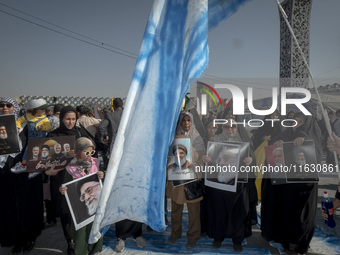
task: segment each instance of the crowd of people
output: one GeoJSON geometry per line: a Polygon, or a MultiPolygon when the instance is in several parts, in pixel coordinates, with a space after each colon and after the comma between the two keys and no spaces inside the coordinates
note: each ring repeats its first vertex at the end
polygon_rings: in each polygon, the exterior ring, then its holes
{"type": "MultiPolygon", "coordinates": [[[[12,254],[28,253],[33,249],[36,241],[44,228],[55,224],[59,217],[67,247],[67,253],[79,255],[100,253],[102,249],[103,239],[91,245],[87,242],[92,225],[90,224],[76,230],[65,196],[67,189],[63,184],[94,173],[105,183],[105,172],[110,156],[123,111],[123,101],[118,97],[111,102],[113,111],[102,113],[98,108],[100,117],[96,119],[85,104],[75,107],[58,104],[51,107],[44,99],[31,99],[25,106],[25,113],[20,116],[21,110],[18,104],[12,97],[0,98],[0,115],[15,115],[20,151],[15,153],[0,155],[0,184],[1,194],[6,194],[0,206],[0,247],[12,247],[12,254]],[[41,138],[52,137],[73,136],[76,142],[74,148],[67,149],[60,144],[53,145],[57,156],[64,149],[73,160],[66,166],[35,172],[27,172],[27,141],[41,138]],[[47,213],[44,218],[44,205],[47,213]]],[[[182,215],[185,203],[188,209],[189,227],[186,235],[188,240],[186,249],[194,249],[201,235],[212,238],[212,247],[219,249],[225,238],[231,238],[235,252],[242,252],[244,239],[252,235],[252,225],[257,223],[256,206],[261,199],[261,234],[266,240],[281,243],[287,253],[306,253],[315,230],[315,221],[317,206],[317,182],[274,184],[267,173],[258,181],[256,173],[248,173],[247,182],[239,182],[222,173],[216,177],[216,182],[223,184],[236,183],[236,191],[223,190],[217,187],[205,186],[202,181],[204,177],[201,172],[196,172],[196,182],[189,183],[167,180],[165,194],[171,201],[171,233],[167,241],[172,246],[182,235],[182,215]]],[[[291,128],[283,127],[277,121],[272,125],[266,124],[249,134],[243,126],[239,124],[242,117],[233,115],[232,108],[228,107],[218,113],[211,111],[209,116],[197,119],[190,111],[182,111],[177,122],[176,136],[190,139],[190,148],[180,144],[170,149],[170,154],[178,160],[171,164],[171,156],[167,158],[167,170],[179,167],[193,169],[213,161],[207,150],[208,143],[241,143],[248,144],[248,154],[240,159],[243,166],[255,166],[261,159],[261,164],[268,164],[267,159],[258,156],[264,144],[278,146],[272,154],[278,165],[282,164],[282,144],[292,141],[295,147],[302,146],[306,140],[313,140],[315,148],[316,162],[321,164],[321,156],[325,147],[330,152],[340,155],[340,137],[337,121],[340,116],[335,116],[330,120],[334,133],[323,141],[320,125],[313,116],[306,116],[299,112],[289,112],[289,119],[294,119],[297,125],[291,128]],[[225,124],[214,125],[214,118],[227,120],[225,124]],[[187,160],[188,151],[192,152],[191,161],[187,160]],[[204,129],[198,130],[197,123],[201,124],[204,129]]],[[[124,252],[126,238],[132,237],[139,247],[144,248],[146,243],[142,236],[142,224],[128,219],[115,224],[117,241],[115,252],[124,252]]],[[[93,214],[94,197],[99,186],[96,181],[81,187],[80,200],[85,202],[89,211],[93,214]]],[[[228,150],[220,150],[216,162],[222,166],[230,164],[232,156],[228,150]]],[[[340,206],[340,186],[333,204],[335,208],[340,206]]],[[[276,111],[266,118],[280,119],[279,111],[276,111]]],[[[39,157],[39,148],[32,148],[33,157],[39,157]]]]}

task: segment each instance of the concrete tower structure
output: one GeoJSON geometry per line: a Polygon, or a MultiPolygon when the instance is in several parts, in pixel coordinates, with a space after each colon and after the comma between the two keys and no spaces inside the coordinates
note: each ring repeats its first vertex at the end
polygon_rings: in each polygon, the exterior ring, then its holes
{"type": "MultiPolygon", "coordinates": [[[[285,21],[280,12],[280,87],[298,87],[309,88],[309,74],[302,57],[285,21]]],[[[312,0],[284,0],[281,4],[287,15],[288,19],[306,59],[309,65],[309,54],[310,32],[310,17],[312,4],[312,0]]]]}

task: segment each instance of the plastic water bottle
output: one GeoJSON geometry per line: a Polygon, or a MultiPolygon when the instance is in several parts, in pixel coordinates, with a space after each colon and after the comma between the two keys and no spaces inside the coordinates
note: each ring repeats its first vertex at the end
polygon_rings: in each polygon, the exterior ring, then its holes
{"type": "Polygon", "coordinates": [[[324,191],[324,195],[321,203],[323,211],[328,215],[328,219],[326,220],[325,221],[326,226],[332,228],[333,228],[337,225],[336,224],[333,217],[334,212],[333,203],[331,199],[329,197],[327,191],[324,191]]]}

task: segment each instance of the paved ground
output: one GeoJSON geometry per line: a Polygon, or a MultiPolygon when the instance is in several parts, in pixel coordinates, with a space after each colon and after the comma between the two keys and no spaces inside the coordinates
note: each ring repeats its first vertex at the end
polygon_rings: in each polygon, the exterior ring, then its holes
{"type": "MultiPolygon", "coordinates": [[[[166,232],[162,233],[152,232],[145,230],[143,234],[147,243],[147,248],[140,250],[132,240],[127,240],[126,244],[127,248],[123,254],[176,254],[233,254],[232,246],[225,242],[220,250],[216,250],[211,247],[212,240],[208,238],[201,238],[196,249],[192,251],[185,250],[186,239],[184,235],[175,246],[170,247],[166,242],[169,233],[169,227],[166,232]]],[[[336,211],[335,218],[337,225],[335,229],[329,229],[325,227],[319,209],[317,215],[317,230],[311,244],[311,248],[308,254],[340,254],[340,210],[336,211]]],[[[37,240],[36,245],[33,251],[28,254],[34,255],[49,255],[66,254],[66,243],[63,237],[60,221],[55,226],[45,229],[37,240]]],[[[253,236],[247,239],[247,244],[245,244],[243,254],[280,254],[280,249],[274,248],[261,237],[258,226],[253,226],[253,236]]],[[[329,192],[330,197],[334,197],[338,181],[337,173],[320,175],[318,206],[320,209],[321,199],[325,190],[329,192]]],[[[112,228],[104,238],[105,250],[100,254],[107,255],[115,254],[114,247],[116,241],[114,237],[114,229],[112,228]]],[[[0,248],[0,255],[7,255],[11,254],[11,248],[0,248]]]]}

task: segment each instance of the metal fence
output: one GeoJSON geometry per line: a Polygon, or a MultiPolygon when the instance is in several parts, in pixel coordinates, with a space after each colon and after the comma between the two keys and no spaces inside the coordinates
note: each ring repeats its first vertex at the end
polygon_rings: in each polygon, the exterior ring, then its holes
{"type": "Polygon", "coordinates": [[[48,104],[54,105],[59,104],[70,105],[74,107],[78,106],[79,105],[86,105],[86,106],[91,108],[97,106],[103,109],[104,108],[110,108],[111,106],[111,102],[112,98],[108,97],[104,98],[104,97],[97,98],[99,97],[76,97],[70,96],[72,97],[52,96],[33,96],[29,95],[27,96],[23,95],[23,96],[18,97],[19,104],[21,108],[24,108],[25,104],[30,100],[35,99],[42,98],[46,100],[48,104]]]}

